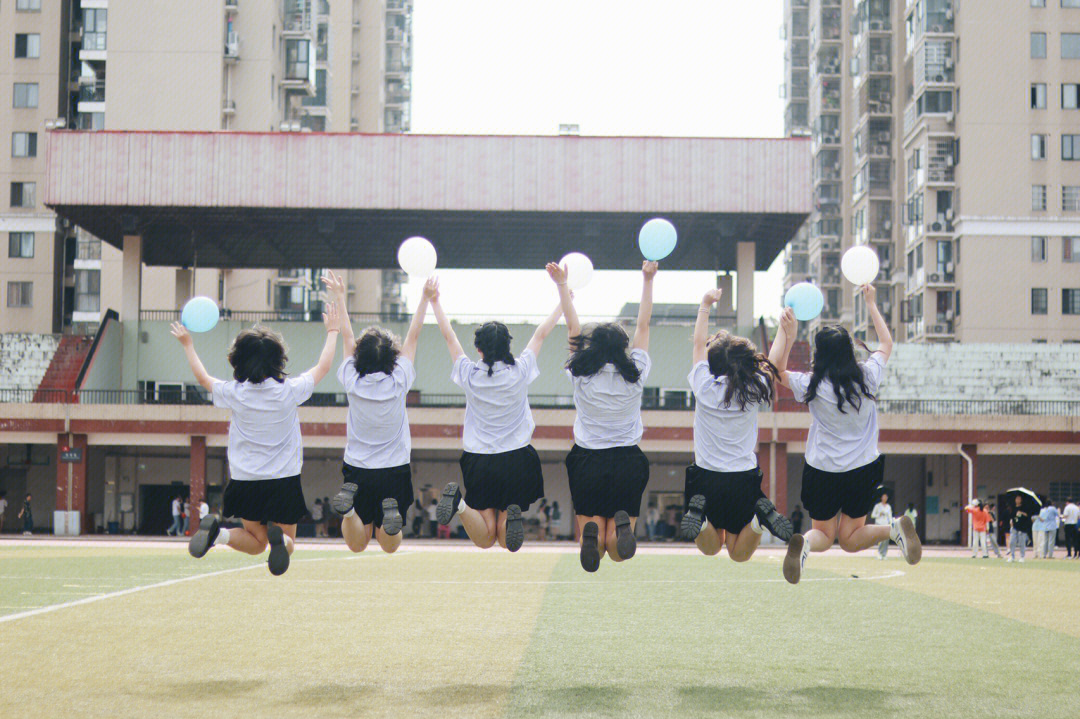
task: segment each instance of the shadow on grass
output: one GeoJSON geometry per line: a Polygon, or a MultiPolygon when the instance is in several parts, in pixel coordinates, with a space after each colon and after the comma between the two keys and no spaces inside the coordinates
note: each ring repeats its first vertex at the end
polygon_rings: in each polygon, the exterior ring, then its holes
{"type": "Polygon", "coordinates": [[[537,703],[547,712],[556,713],[566,712],[572,714],[580,711],[584,708],[602,707],[607,711],[616,711],[623,707],[627,698],[626,690],[618,687],[577,685],[539,691],[540,697],[537,703]]]}
{"type": "Polygon", "coordinates": [[[355,707],[357,703],[370,701],[379,690],[375,686],[357,685],[350,685],[334,683],[326,683],[307,686],[295,692],[290,698],[281,700],[279,704],[311,707],[315,708],[342,707],[355,707]]]}
{"type": "Polygon", "coordinates": [[[448,709],[473,704],[484,704],[501,701],[507,697],[510,691],[509,686],[497,684],[484,685],[480,684],[448,684],[425,690],[420,693],[422,704],[432,709],[448,709]]]}
{"type": "MultiPolygon", "coordinates": [[[[888,703],[898,698],[897,693],[862,687],[826,686],[807,687],[788,691],[767,691],[750,687],[730,686],[697,686],[678,689],[680,709],[690,713],[771,711],[776,713],[787,712],[797,712],[811,715],[841,713],[861,714],[874,706],[874,713],[894,713],[887,710],[888,703]]],[[[903,694],[907,698],[921,696],[918,694],[903,694]]]]}
{"type": "Polygon", "coordinates": [[[266,683],[262,680],[247,680],[225,679],[211,680],[207,679],[176,682],[161,685],[151,684],[147,687],[156,695],[163,698],[203,700],[214,700],[256,691],[262,688],[266,683]]]}

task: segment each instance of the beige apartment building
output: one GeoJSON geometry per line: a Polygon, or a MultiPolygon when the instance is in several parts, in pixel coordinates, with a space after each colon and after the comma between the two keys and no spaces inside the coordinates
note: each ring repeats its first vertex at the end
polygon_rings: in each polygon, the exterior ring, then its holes
{"type": "MultiPolygon", "coordinates": [[[[333,132],[408,132],[411,84],[412,0],[206,0],[193,4],[166,0],[14,0],[0,5],[0,127],[11,127],[11,152],[1,152],[0,169],[11,198],[0,210],[0,230],[8,237],[9,251],[0,268],[7,300],[0,331],[54,332],[95,326],[106,309],[120,307],[121,253],[74,228],[62,227],[40,201],[44,164],[42,134],[58,124],[77,130],[135,130],[333,132]]],[[[209,295],[231,311],[302,312],[319,310],[319,268],[281,268],[225,271],[199,267],[195,255],[187,268],[145,268],[141,303],[149,309],[176,309],[193,294],[209,295]]],[[[400,272],[348,270],[351,312],[403,312],[400,272]]]]}
{"type": "Polygon", "coordinates": [[[787,247],[787,285],[807,278],[823,287],[829,309],[832,289],[840,290],[840,313],[832,313],[863,337],[873,334],[864,305],[838,273],[833,259],[854,244],[870,244],[882,259],[878,299],[896,337],[903,341],[1034,342],[1080,342],[1080,156],[1080,0],[832,0],[787,0],[785,8],[787,47],[787,133],[813,135],[816,210],[800,239],[787,247]],[[841,28],[840,75],[822,74],[822,40],[838,9],[841,28]],[[839,78],[841,111],[815,99],[833,77],[839,78]],[[840,138],[834,147],[829,143],[834,114],[840,117],[840,138]],[[835,253],[823,249],[834,240],[839,244],[835,253]]]}

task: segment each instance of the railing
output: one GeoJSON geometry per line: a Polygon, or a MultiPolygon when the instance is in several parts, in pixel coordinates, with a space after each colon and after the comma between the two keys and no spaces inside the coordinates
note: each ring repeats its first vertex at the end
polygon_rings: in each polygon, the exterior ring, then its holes
{"type": "MultiPolygon", "coordinates": [[[[321,310],[299,311],[284,310],[280,311],[233,311],[224,308],[221,312],[221,321],[249,324],[264,322],[322,322],[321,310]]],[[[526,314],[506,314],[497,312],[485,314],[455,314],[450,317],[452,323],[465,324],[481,324],[488,321],[496,320],[509,324],[536,325],[543,321],[548,315],[526,314]]],[[[350,319],[354,325],[406,323],[411,321],[412,314],[385,312],[381,313],[350,313],[350,319]]],[[[692,326],[696,318],[696,306],[689,306],[686,314],[668,315],[653,314],[653,324],[667,325],[692,326]]],[[[140,310],[139,321],[152,321],[171,322],[181,320],[181,310],[140,310]]],[[[637,315],[578,315],[583,324],[611,322],[622,324],[635,324],[637,315]]]]}
{"type": "Polygon", "coordinates": [[[0,388],[0,404],[23,404],[32,403],[36,400],[40,403],[63,403],[72,399],[72,391],[47,389],[42,390],[26,389],[0,388]]]}
{"type": "Polygon", "coordinates": [[[105,102],[105,82],[96,82],[90,84],[80,85],[78,97],[80,102],[105,102]]]}

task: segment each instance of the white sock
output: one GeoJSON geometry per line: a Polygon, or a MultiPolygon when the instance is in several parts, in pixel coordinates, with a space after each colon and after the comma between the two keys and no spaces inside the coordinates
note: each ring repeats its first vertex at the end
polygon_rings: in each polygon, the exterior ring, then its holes
{"type": "Polygon", "coordinates": [[[757,515],[755,514],[750,522],[750,526],[753,531],[759,535],[763,533],[763,530],[761,526],[757,515]]]}
{"type": "Polygon", "coordinates": [[[349,510],[344,516],[344,518],[347,518],[351,516],[356,516],[356,513],[354,508],[349,510]]]}
{"type": "Polygon", "coordinates": [[[220,528],[217,536],[215,540],[215,545],[221,545],[223,546],[228,544],[230,538],[230,534],[229,530],[224,528],[220,528]]]}
{"type": "Polygon", "coordinates": [[[467,507],[466,503],[463,497],[459,500],[459,501],[457,509],[457,512],[461,512],[465,510],[467,507]]]}

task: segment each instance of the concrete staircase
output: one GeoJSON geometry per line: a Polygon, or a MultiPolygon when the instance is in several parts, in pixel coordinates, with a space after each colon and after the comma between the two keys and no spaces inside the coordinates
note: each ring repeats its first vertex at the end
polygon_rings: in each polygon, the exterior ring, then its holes
{"type": "Polygon", "coordinates": [[[33,402],[56,402],[71,401],[73,392],[77,387],[78,376],[93,343],[93,338],[88,336],[63,335],[58,346],[34,396],[33,402]]]}

